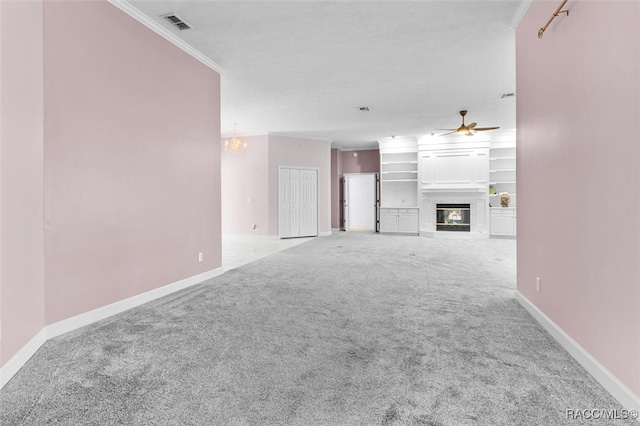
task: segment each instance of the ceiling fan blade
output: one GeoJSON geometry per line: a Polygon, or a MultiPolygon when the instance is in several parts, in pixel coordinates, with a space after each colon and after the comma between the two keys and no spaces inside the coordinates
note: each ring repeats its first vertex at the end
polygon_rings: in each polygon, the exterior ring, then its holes
{"type": "MultiPolygon", "coordinates": [[[[442,136],[450,135],[451,134],[456,133],[456,130],[452,130],[454,131],[450,131],[450,132],[438,135],[439,137],[442,136]]],[[[449,130],[447,129],[442,129],[445,130],[449,130]]]]}
{"type": "Polygon", "coordinates": [[[475,122],[474,122],[470,123],[470,124],[466,126],[469,130],[474,129],[477,125],[477,123],[475,122]]]}
{"type": "Polygon", "coordinates": [[[458,129],[448,129],[438,128],[433,130],[449,131],[455,131],[458,129]]]}
{"type": "Polygon", "coordinates": [[[501,127],[497,126],[499,127],[487,127],[475,128],[472,130],[479,131],[483,131],[499,129],[501,127]]]}

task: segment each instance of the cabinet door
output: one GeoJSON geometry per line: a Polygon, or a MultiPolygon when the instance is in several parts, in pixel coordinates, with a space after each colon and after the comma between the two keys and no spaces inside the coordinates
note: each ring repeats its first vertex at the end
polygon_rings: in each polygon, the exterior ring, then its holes
{"type": "Polygon", "coordinates": [[[418,215],[416,211],[412,211],[404,212],[400,211],[398,214],[398,232],[407,233],[418,233],[418,215]]]}
{"type": "Polygon", "coordinates": [[[393,209],[394,210],[384,209],[380,209],[380,232],[398,232],[398,215],[397,210],[393,209]]]}
{"type": "Polygon", "coordinates": [[[514,223],[514,219],[512,215],[492,215],[491,220],[491,235],[500,235],[511,236],[515,235],[514,223]]]}

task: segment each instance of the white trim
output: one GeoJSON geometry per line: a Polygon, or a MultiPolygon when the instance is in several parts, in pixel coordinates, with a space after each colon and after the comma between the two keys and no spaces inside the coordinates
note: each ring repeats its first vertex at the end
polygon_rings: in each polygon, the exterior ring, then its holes
{"type": "Polygon", "coordinates": [[[324,138],[316,137],[298,136],[294,136],[290,134],[274,132],[267,132],[267,136],[272,136],[288,138],[293,139],[301,139],[320,142],[325,142],[332,145],[333,141],[332,140],[324,138]]]}
{"type": "Polygon", "coordinates": [[[254,234],[232,234],[223,234],[222,237],[223,245],[225,240],[225,239],[230,240],[252,240],[250,241],[257,240],[275,240],[280,239],[278,235],[264,234],[252,235],[254,234]]]}
{"type": "Polygon", "coordinates": [[[520,0],[520,3],[513,16],[509,24],[509,28],[515,31],[528,10],[533,0],[520,0]]]}
{"type": "Polygon", "coordinates": [[[342,152],[349,152],[362,151],[375,150],[379,151],[381,149],[378,147],[371,147],[367,148],[361,148],[363,149],[355,148],[346,148],[348,149],[333,148],[331,149],[336,149],[342,152]]]}
{"type": "Polygon", "coordinates": [[[514,297],[543,327],[574,359],[594,377],[596,381],[602,385],[610,394],[620,402],[623,407],[629,410],[636,410],[640,411],[640,398],[636,395],[623,383],[601,364],[572,338],[537,307],[517,290],[514,297]]]}
{"type": "Polygon", "coordinates": [[[223,267],[212,270],[131,297],[46,326],[0,369],[0,390],[16,374],[47,340],[101,320],[162,297],[218,276],[224,273],[223,267]]]}
{"type": "Polygon", "coordinates": [[[0,389],[2,389],[6,383],[8,383],[11,379],[27,362],[47,340],[46,334],[47,332],[45,327],[38,333],[24,346],[0,369],[0,389]]]}
{"type": "Polygon", "coordinates": [[[55,323],[47,326],[47,338],[49,339],[90,324],[120,313],[143,304],[186,288],[202,282],[224,273],[224,268],[218,268],[213,270],[178,281],[116,302],[75,316],[55,323]]]}
{"type": "Polygon", "coordinates": [[[176,46],[191,56],[210,68],[221,74],[225,72],[223,68],[208,57],[181,39],[169,29],[145,14],[125,0],[107,0],[112,4],[130,16],[150,29],[176,46]]]}

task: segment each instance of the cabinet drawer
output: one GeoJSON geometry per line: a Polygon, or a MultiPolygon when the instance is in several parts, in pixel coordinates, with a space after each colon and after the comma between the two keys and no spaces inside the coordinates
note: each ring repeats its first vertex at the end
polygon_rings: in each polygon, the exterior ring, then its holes
{"type": "Polygon", "coordinates": [[[515,211],[511,209],[491,209],[491,215],[494,216],[506,216],[511,217],[515,216],[515,211]]]}
{"type": "Polygon", "coordinates": [[[402,213],[417,214],[417,209],[414,209],[411,208],[407,209],[398,209],[397,211],[398,213],[402,213]]]}

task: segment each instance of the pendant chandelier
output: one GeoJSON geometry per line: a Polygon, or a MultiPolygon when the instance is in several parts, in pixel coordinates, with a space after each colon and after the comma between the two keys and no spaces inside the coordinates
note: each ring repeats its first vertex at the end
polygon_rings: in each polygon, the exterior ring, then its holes
{"type": "Polygon", "coordinates": [[[234,123],[234,133],[233,137],[224,141],[224,148],[226,151],[237,152],[242,152],[246,151],[247,147],[247,141],[244,142],[237,138],[236,133],[237,123],[234,123]]]}

